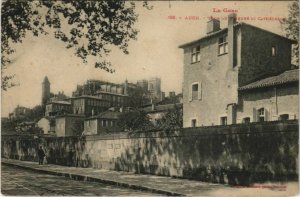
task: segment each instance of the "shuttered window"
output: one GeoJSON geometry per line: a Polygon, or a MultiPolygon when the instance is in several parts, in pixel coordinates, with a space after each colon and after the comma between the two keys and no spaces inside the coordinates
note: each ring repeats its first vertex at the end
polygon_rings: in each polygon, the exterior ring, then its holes
{"type": "Polygon", "coordinates": [[[191,84],[189,91],[189,99],[190,101],[195,100],[201,100],[202,98],[202,83],[200,82],[195,82],[191,84]]]}
{"type": "Polygon", "coordinates": [[[200,60],[200,46],[199,46],[192,48],[192,52],[191,61],[193,63],[201,61],[200,60]]]}

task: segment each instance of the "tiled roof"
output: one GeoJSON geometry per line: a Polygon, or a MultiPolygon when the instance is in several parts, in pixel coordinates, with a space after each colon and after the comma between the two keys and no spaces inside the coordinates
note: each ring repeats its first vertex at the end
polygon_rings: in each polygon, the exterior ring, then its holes
{"type": "MultiPolygon", "coordinates": [[[[183,44],[178,47],[180,48],[184,48],[197,43],[203,40],[205,40],[221,33],[227,32],[228,30],[228,28],[224,28],[222,29],[221,29],[217,31],[211,33],[207,35],[202,37],[199,39],[186,43],[183,44]]],[[[282,38],[285,38],[287,40],[291,41],[291,42],[296,44],[297,42],[281,35],[275,33],[258,27],[242,22],[237,22],[239,23],[234,24],[234,28],[235,27],[243,25],[249,26],[254,28],[259,29],[266,32],[270,33],[276,36],[278,36],[282,38]]]]}
{"type": "Polygon", "coordinates": [[[299,80],[299,69],[292,69],[294,70],[285,71],[285,72],[280,74],[280,75],[270,77],[259,80],[244,86],[240,87],[239,90],[245,90],[264,87],[274,86],[287,83],[300,81],[299,80]]]}
{"type": "Polygon", "coordinates": [[[178,103],[174,104],[170,104],[160,105],[156,105],[154,106],[154,110],[152,110],[152,106],[150,106],[142,108],[144,111],[150,113],[155,112],[166,111],[170,109],[172,109],[176,106],[178,107],[182,107],[182,103],[178,103]]]}
{"type": "Polygon", "coordinates": [[[121,112],[113,111],[106,111],[104,112],[103,112],[97,115],[89,117],[88,119],[87,117],[87,121],[89,119],[118,119],[120,114],[121,114],[121,112]]]}

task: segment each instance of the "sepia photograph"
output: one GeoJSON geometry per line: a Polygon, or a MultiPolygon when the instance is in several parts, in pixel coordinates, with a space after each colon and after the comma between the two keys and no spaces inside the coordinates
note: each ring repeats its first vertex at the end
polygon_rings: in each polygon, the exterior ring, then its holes
{"type": "Polygon", "coordinates": [[[190,1],[164,0],[160,1],[102,0],[1,0],[1,195],[6,196],[214,196],[218,197],[299,196],[299,1],[190,1]]]}

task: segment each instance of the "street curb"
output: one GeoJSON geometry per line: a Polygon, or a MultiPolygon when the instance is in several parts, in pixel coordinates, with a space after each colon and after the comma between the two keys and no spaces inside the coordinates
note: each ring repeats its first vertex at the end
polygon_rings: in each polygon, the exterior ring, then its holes
{"type": "Polygon", "coordinates": [[[74,180],[82,181],[95,182],[107,184],[111,185],[115,185],[120,187],[138,190],[159,194],[170,196],[186,196],[186,195],[174,192],[172,192],[164,190],[138,185],[110,180],[101,178],[97,178],[88,176],[81,175],[70,173],[66,173],[51,171],[43,169],[39,169],[27,166],[20,165],[18,164],[14,164],[9,162],[1,161],[2,166],[3,165],[12,166],[37,172],[56,176],[61,176],[74,180]]]}

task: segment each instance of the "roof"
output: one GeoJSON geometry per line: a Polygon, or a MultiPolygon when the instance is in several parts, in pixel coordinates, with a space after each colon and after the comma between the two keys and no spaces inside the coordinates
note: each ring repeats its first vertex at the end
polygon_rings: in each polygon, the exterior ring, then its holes
{"type": "Polygon", "coordinates": [[[107,111],[103,112],[97,115],[93,116],[90,117],[85,120],[96,119],[118,119],[121,113],[122,112],[114,111],[107,111]]]}
{"type": "Polygon", "coordinates": [[[113,95],[124,96],[124,97],[128,96],[128,95],[116,93],[117,92],[111,92],[98,90],[98,92],[97,90],[95,94],[97,95],[100,94],[109,94],[113,95]]]}
{"type": "Polygon", "coordinates": [[[66,101],[54,101],[46,103],[49,104],[60,104],[67,105],[71,105],[71,103],[66,101]]]}
{"type": "Polygon", "coordinates": [[[238,88],[238,90],[245,90],[258,88],[274,86],[282,84],[283,84],[300,81],[299,80],[299,69],[295,69],[287,71],[286,71],[276,76],[274,76],[262,79],[249,84],[238,88]]]}
{"type": "Polygon", "coordinates": [[[177,103],[175,104],[170,104],[160,105],[156,105],[154,106],[154,110],[152,110],[152,106],[153,105],[142,108],[145,112],[150,113],[157,112],[166,111],[170,109],[174,109],[175,106],[180,107],[182,107],[182,103],[177,103]]]}
{"type": "Polygon", "coordinates": [[[78,114],[61,114],[63,115],[58,115],[54,118],[60,118],[71,117],[84,118],[85,116],[86,115],[78,114]]]}
{"type": "Polygon", "coordinates": [[[81,95],[83,96],[73,97],[69,98],[72,99],[83,99],[87,98],[92,99],[102,100],[107,101],[105,100],[95,96],[85,95],[81,95]]]}
{"type": "Polygon", "coordinates": [[[43,81],[43,83],[49,83],[48,77],[46,75],[43,81]]]}
{"type": "MultiPolygon", "coordinates": [[[[222,33],[224,33],[228,31],[228,28],[223,28],[223,29],[216,31],[212,33],[205,35],[207,36],[202,37],[199,39],[186,43],[183,44],[178,47],[180,48],[184,48],[197,43],[204,40],[208,39],[222,33]]],[[[278,36],[287,40],[288,40],[293,43],[297,43],[297,42],[288,38],[270,31],[257,27],[243,22],[239,22],[239,23],[234,24],[234,28],[235,27],[243,25],[248,26],[264,31],[272,34],[276,36],[278,36]]]]}

